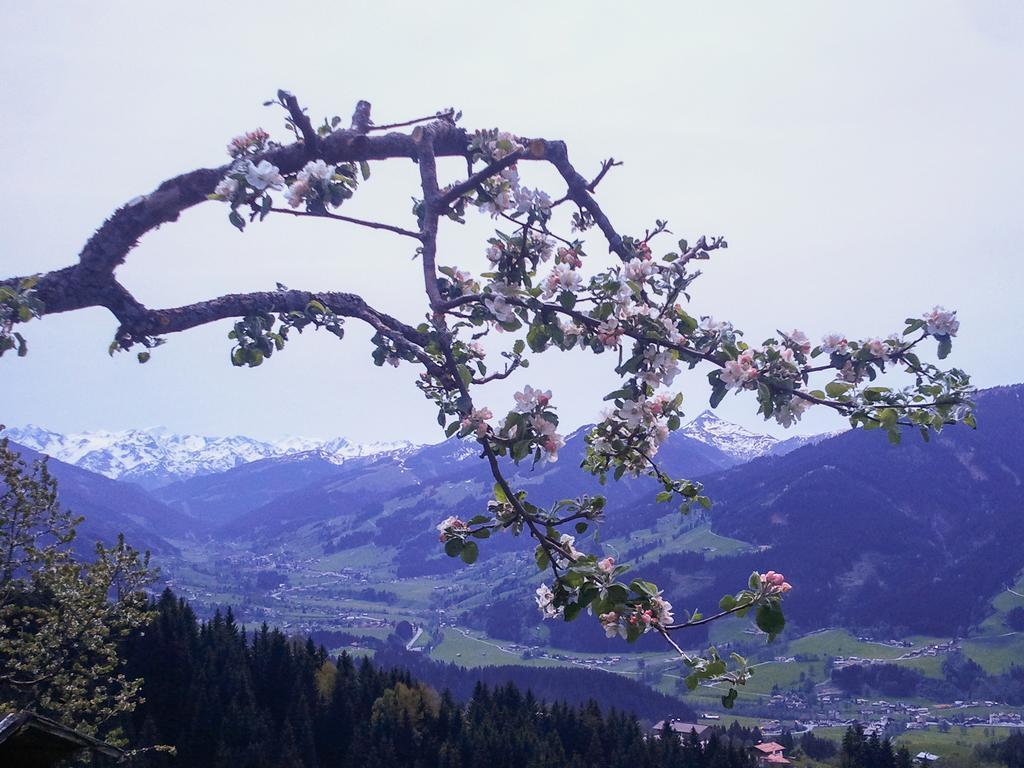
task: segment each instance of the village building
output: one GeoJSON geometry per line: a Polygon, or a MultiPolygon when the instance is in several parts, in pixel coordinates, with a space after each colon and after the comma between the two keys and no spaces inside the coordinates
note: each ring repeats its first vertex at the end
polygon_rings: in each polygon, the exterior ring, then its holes
{"type": "Polygon", "coordinates": [[[712,726],[686,722],[673,718],[673,719],[659,721],[652,727],[652,735],[656,738],[660,738],[665,731],[666,727],[679,738],[690,738],[691,734],[696,736],[697,740],[702,743],[706,742],[712,734],[711,730],[712,726]]]}
{"type": "Polygon", "coordinates": [[[775,742],[767,742],[754,745],[751,749],[759,766],[789,765],[790,761],[784,757],[784,746],[775,742]]]}

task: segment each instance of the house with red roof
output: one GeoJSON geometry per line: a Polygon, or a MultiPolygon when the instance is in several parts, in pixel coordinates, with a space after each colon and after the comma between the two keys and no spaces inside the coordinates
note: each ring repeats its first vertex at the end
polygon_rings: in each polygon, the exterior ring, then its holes
{"type": "Polygon", "coordinates": [[[764,742],[755,745],[751,748],[759,766],[768,766],[787,765],[791,763],[784,755],[784,746],[775,742],[764,742]]]}

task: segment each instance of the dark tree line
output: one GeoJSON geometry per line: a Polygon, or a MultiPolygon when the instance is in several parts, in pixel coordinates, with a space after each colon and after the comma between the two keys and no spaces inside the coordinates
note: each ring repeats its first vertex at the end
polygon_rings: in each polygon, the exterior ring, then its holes
{"type": "Polygon", "coordinates": [[[148,752],[137,762],[141,767],[184,766],[191,768],[339,768],[357,767],[476,768],[620,767],[752,768],[748,753],[727,737],[715,737],[704,747],[679,739],[649,739],[634,716],[614,709],[603,711],[594,700],[582,705],[546,703],[510,684],[489,687],[479,682],[463,704],[446,691],[439,694],[400,669],[384,669],[364,659],[358,662],[345,653],[333,660],[310,640],[298,641],[265,626],[250,634],[237,624],[229,611],[201,624],[188,604],[167,591],[157,600],[155,621],[128,641],[125,649],[130,673],[144,677],[144,701],[123,723],[131,742],[141,746],[163,744],[177,748],[177,758],[148,752]]]}
{"type": "Polygon", "coordinates": [[[839,753],[839,768],[912,768],[914,764],[913,760],[907,748],[903,746],[896,749],[889,738],[881,738],[876,734],[865,736],[864,729],[859,723],[848,729],[844,735],[839,753]]]}
{"type": "Polygon", "coordinates": [[[949,655],[942,664],[943,679],[931,678],[917,670],[895,664],[855,664],[832,670],[831,678],[834,683],[848,693],[855,695],[877,694],[894,697],[920,697],[938,701],[962,698],[978,698],[1003,702],[1012,706],[1024,705],[1024,668],[1013,664],[1005,674],[987,675],[981,666],[958,651],[949,655]]]}

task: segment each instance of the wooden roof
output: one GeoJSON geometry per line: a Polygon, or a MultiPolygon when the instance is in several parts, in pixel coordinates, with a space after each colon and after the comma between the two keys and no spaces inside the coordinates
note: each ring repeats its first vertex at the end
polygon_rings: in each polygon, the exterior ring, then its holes
{"type": "Polygon", "coordinates": [[[9,712],[0,718],[0,765],[15,765],[26,768],[45,768],[84,750],[90,750],[93,754],[119,761],[125,756],[122,750],[74,730],[51,719],[31,712],[9,712]]]}

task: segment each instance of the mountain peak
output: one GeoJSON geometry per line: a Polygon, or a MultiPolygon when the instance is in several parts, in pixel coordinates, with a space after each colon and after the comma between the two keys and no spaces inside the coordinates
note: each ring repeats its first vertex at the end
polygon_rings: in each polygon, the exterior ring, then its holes
{"type": "Polygon", "coordinates": [[[741,461],[747,461],[771,453],[778,441],[770,436],[752,432],[741,426],[725,420],[710,410],[705,410],[681,429],[681,433],[687,437],[712,446],[741,461]]]}
{"type": "Polygon", "coordinates": [[[275,442],[266,442],[243,436],[214,437],[174,433],[163,427],[116,431],[98,431],[63,434],[33,425],[8,428],[2,433],[20,444],[56,459],[111,478],[135,482],[145,487],[154,488],[176,481],[223,471],[250,462],[314,451],[330,462],[339,464],[346,460],[410,449],[411,444],[405,441],[389,443],[353,444],[344,438],[325,440],[291,438],[275,442]]]}

